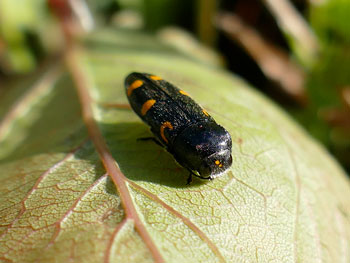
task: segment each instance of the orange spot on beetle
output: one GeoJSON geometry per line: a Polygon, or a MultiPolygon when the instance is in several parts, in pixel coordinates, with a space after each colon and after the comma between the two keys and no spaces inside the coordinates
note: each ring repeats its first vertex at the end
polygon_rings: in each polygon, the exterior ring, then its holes
{"type": "Polygon", "coordinates": [[[139,80],[136,80],[128,87],[127,94],[129,96],[132,94],[133,90],[138,88],[142,86],[143,85],[143,81],[139,80]]]}
{"type": "Polygon", "coordinates": [[[165,128],[169,128],[171,131],[173,128],[173,127],[171,123],[167,121],[168,122],[164,122],[161,126],[160,129],[160,133],[163,140],[167,143],[168,143],[168,141],[164,134],[164,130],[165,128]]]}
{"type": "Polygon", "coordinates": [[[190,95],[186,92],[182,90],[179,91],[179,92],[184,95],[187,96],[188,96],[190,95]]]}
{"type": "Polygon", "coordinates": [[[207,116],[209,116],[208,112],[204,109],[202,109],[202,112],[207,116]]]}
{"type": "Polygon", "coordinates": [[[141,111],[141,115],[144,116],[148,111],[156,102],[156,100],[150,99],[152,100],[147,100],[142,106],[141,111]]]}
{"type": "Polygon", "coordinates": [[[149,77],[153,80],[162,80],[162,78],[158,76],[154,75],[152,75],[149,77]]]}
{"type": "Polygon", "coordinates": [[[215,160],[215,164],[219,166],[220,168],[224,165],[218,160],[215,160]]]}

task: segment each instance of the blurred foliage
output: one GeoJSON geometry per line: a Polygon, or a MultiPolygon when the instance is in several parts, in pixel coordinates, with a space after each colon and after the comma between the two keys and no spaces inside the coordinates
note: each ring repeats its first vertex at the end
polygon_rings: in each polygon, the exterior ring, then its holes
{"type": "Polygon", "coordinates": [[[314,29],[322,43],[325,45],[333,44],[334,45],[342,45],[346,44],[349,45],[350,41],[350,22],[349,18],[350,10],[350,4],[348,0],[335,0],[331,1],[326,1],[322,4],[315,4],[311,6],[310,11],[310,21],[313,29],[314,29]]]}
{"type": "Polygon", "coordinates": [[[309,73],[306,87],[308,94],[309,102],[305,108],[298,109],[295,115],[300,121],[310,132],[315,137],[325,144],[349,171],[350,167],[350,114],[349,107],[344,100],[344,92],[350,88],[350,22],[349,18],[350,10],[350,2],[346,0],[335,0],[333,1],[325,1],[325,4],[312,5],[310,9],[310,22],[318,37],[321,48],[320,53],[312,68],[309,73]]]}
{"type": "Polygon", "coordinates": [[[8,63],[6,64],[13,70],[19,72],[26,72],[34,69],[35,65],[35,55],[34,48],[29,42],[30,36],[38,36],[39,31],[42,24],[41,21],[46,20],[45,17],[44,5],[45,0],[39,0],[33,1],[29,0],[15,1],[8,1],[0,1],[0,29],[2,41],[6,43],[6,52],[4,55],[8,63]]]}
{"type": "MultiPolygon", "coordinates": [[[[265,37],[271,40],[275,45],[283,48],[289,52],[290,57],[299,57],[293,36],[287,35],[278,20],[264,5],[264,1],[224,0],[220,1],[150,0],[107,0],[97,1],[87,0],[74,2],[86,3],[96,23],[96,27],[100,27],[107,23],[118,23],[118,27],[134,25],[143,31],[156,32],[170,25],[183,28],[191,32],[201,41],[209,44],[222,54],[228,66],[275,100],[291,113],[316,138],[325,144],[349,171],[350,167],[350,135],[349,106],[343,96],[350,87],[350,21],[348,17],[350,13],[350,2],[346,0],[318,1],[306,1],[301,0],[293,2],[317,36],[320,47],[317,55],[309,66],[299,65],[307,74],[305,88],[308,98],[306,105],[296,105],[291,98],[285,98],[278,89],[270,88],[272,84],[261,72],[254,61],[246,55],[244,50],[223,37],[222,33],[215,29],[210,18],[220,9],[237,14],[254,27],[265,37]],[[124,11],[133,11],[128,13],[124,11]]],[[[62,37],[55,19],[51,12],[53,8],[63,8],[70,2],[63,0],[1,0],[0,5],[0,79],[10,75],[34,71],[45,59],[49,58],[63,48],[62,37]]]]}

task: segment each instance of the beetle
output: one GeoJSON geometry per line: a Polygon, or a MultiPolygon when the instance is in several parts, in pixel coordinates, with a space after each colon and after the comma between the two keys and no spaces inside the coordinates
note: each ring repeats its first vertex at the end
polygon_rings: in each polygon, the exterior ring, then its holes
{"type": "Polygon", "coordinates": [[[125,89],[127,97],[132,108],[135,112],[144,122],[150,126],[151,130],[155,137],[142,139],[151,139],[166,149],[180,165],[187,169],[190,173],[187,183],[192,182],[192,174],[202,179],[207,179],[211,180],[225,173],[232,166],[232,140],[228,131],[218,124],[215,121],[208,113],[191,98],[188,93],[176,87],[167,81],[156,75],[133,72],[128,75],[125,79],[125,89]]]}

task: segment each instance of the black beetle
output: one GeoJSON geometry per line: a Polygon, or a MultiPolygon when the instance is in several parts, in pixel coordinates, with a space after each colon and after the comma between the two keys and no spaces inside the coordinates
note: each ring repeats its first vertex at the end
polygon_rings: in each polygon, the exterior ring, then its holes
{"type": "Polygon", "coordinates": [[[227,171],[230,167],[232,163],[232,142],[230,134],[221,126],[217,124],[211,116],[193,100],[189,96],[186,92],[177,88],[170,83],[155,75],[144,73],[134,73],[128,75],[125,80],[125,86],[128,99],[132,108],[144,122],[148,124],[156,138],[143,138],[146,139],[152,139],[165,148],[175,159],[178,163],[190,171],[189,183],[192,179],[192,174],[202,179],[214,179],[227,171]]]}

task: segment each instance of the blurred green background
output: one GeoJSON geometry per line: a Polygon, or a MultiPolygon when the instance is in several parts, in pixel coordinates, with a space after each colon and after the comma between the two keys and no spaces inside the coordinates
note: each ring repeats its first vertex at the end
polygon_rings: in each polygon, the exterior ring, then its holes
{"type": "Polygon", "coordinates": [[[71,0],[0,0],[0,96],[5,96],[11,88],[11,83],[30,77],[62,54],[66,44],[61,30],[63,24],[67,25],[77,39],[101,28],[109,26],[145,32],[151,34],[202,63],[226,68],[234,74],[242,77],[254,87],[264,93],[287,111],[318,140],[323,143],[349,173],[350,169],[350,21],[350,1],[346,0],[319,1],[296,0],[292,1],[282,0],[275,3],[266,0],[205,0],[201,1],[169,0],[103,0],[97,1],[71,0]]]}

